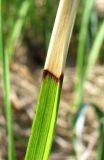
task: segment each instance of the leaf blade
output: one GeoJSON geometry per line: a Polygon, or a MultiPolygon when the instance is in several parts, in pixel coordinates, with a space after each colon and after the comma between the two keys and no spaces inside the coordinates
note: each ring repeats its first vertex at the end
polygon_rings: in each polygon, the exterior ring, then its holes
{"type": "Polygon", "coordinates": [[[50,148],[50,144],[52,141],[52,137],[54,130],[56,118],[57,116],[59,99],[60,95],[61,84],[51,77],[49,76],[45,76],[47,77],[43,79],[41,87],[40,92],[39,102],[37,106],[38,109],[37,110],[36,117],[33,124],[31,135],[28,148],[27,151],[26,158],[24,159],[28,160],[36,159],[41,160],[39,159],[44,159],[44,160],[48,158],[47,156],[48,156],[50,148]],[[30,150],[32,151],[29,151],[29,148],[35,148],[30,150]],[[48,121],[50,123],[47,123],[47,119],[48,121]],[[51,137],[51,141],[50,143],[50,139],[51,137]],[[48,136],[48,141],[47,139],[48,136]],[[50,129],[51,127],[51,131],[50,129]],[[40,146],[42,147],[39,147],[40,146]],[[47,146],[49,147],[46,147],[47,146]]]}

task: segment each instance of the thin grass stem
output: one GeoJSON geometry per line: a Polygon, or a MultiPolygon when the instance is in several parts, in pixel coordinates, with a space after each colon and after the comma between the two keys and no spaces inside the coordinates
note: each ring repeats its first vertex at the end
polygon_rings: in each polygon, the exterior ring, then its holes
{"type": "Polygon", "coordinates": [[[83,86],[84,78],[83,74],[84,76],[85,66],[84,64],[85,50],[86,43],[88,31],[88,26],[91,14],[92,8],[93,8],[94,0],[86,0],[85,5],[84,11],[82,19],[81,27],[79,35],[79,39],[78,48],[77,57],[76,72],[76,79],[77,77],[76,81],[75,94],[75,105],[78,109],[79,108],[83,99],[83,86]]]}
{"type": "Polygon", "coordinates": [[[15,48],[16,43],[21,34],[21,31],[23,26],[25,22],[26,15],[27,15],[29,10],[30,4],[29,0],[24,0],[22,3],[20,8],[18,12],[18,18],[14,24],[12,28],[12,33],[11,31],[9,35],[8,38],[9,36],[7,43],[6,51],[7,51],[9,56],[10,58],[13,54],[13,52],[15,48]]]}
{"type": "Polygon", "coordinates": [[[8,141],[8,160],[15,160],[14,144],[13,135],[13,128],[12,124],[13,126],[12,115],[12,111],[10,99],[10,85],[9,70],[9,62],[8,55],[9,54],[5,53],[3,41],[3,37],[2,22],[2,0],[0,0],[0,54],[2,54],[3,71],[3,82],[4,98],[6,110],[6,123],[7,129],[8,139],[7,137],[8,141]]]}
{"type": "Polygon", "coordinates": [[[88,61],[86,69],[86,77],[88,77],[89,76],[94,65],[95,64],[100,52],[100,50],[104,40],[104,21],[103,21],[97,34],[94,41],[93,45],[89,54],[88,61]]]}

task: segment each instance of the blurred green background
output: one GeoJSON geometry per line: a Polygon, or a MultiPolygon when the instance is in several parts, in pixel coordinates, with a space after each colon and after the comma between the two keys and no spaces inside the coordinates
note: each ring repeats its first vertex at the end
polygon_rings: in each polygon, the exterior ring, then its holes
{"type": "MultiPolygon", "coordinates": [[[[45,62],[41,60],[43,56],[44,58],[46,54],[53,26],[59,1],[55,0],[52,1],[48,0],[39,0],[23,1],[21,2],[20,0],[8,1],[4,0],[3,3],[3,27],[5,46],[6,48],[9,47],[10,53],[8,54],[14,54],[16,47],[16,41],[20,41],[23,43],[25,43],[28,49],[31,50],[31,55],[35,56],[34,59],[36,58],[36,61],[39,61],[43,63],[45,62]]],[[[99,28],[100,23],[103,21],[104,11],[103,5],[104,5],[102,0],[95,0],[93,8],[91,12],[90,18],[87,30],[86,44],[85,49],[85,54],[88,53],[92,45],[94,39],[99,28]]],[[[86,2],[83,0],[81,0],[79,7],[78,16],[77,14],[76,23],[74,28],[74,32],[72,37],[72,41],[70,47],[70,53],[74,60],[75,62],[77,52],[79,33],[81,26],[83,14],[85,8],[86,2]]],[[[103,55],[103,47],[101,52],[102,52],[99,56],[100,61],[102,64],[104,60],[103,55]]],[[[68,61],[72,61],[70,59],[69,57],[68,61]]]]}

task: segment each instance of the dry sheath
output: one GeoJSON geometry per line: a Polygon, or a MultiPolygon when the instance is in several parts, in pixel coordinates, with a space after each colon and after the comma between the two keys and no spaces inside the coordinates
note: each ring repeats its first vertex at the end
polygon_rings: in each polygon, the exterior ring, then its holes
{"type": "Polygon", "coordinates": [[[56,18],[52,34],[49,47],[48,52],[44,69],[47,70],[48,70],[53,73],[56,77],[60,77],[61,73],[62,74],[65,64],[67,54],[70,40],[74,23],[78,6],[79,0],[60,0],[60,2],[56,18]]]}

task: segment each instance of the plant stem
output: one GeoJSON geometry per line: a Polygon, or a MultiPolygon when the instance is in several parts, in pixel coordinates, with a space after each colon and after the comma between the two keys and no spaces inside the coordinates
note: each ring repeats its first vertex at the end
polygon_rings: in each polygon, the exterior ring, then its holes
{"type": "Polygon", "coordinates": [[[7,127],[8,141],[8,160],[14,160],[15,158],[14,148],[13,135],[12,117],[12,111],[10,99],[10,82],[9,78],[10,80],[9,75],[9,63],[8,54],[4,51],[3,38],[2,21],[2,0],[0,0],[0,49],[1,47],[0,52],[0,54],[2,54],[3,71],[3,83],[4,97],[6,109],[6,123],[7,127]]]}
{"type": "Polygon", "coordinates": [[[10,84],[9,69],[9,58],[7,53],[5,52],[4,51],[3,58],[3,79],[4,93],[4,97],[6,109],[6,124],[7,128],[8,140],[8,158],[9,160],[13,160],[15,159],[14,146],[14,140],[13,131],[13,127],[12,112],[12,108],[10,98],[10,84]]]}
{"type": "Polygon", "coordinates": [[[59,7],[56,18],[54,27],[51,38],[47,56],[43,74],[42,84],[41,85],[40,94],[37,106],[36,116],[33,122],[31,134],[30,136],[26,154],[25,160],[46,160],[48,159],[52,143],[54,131],[55,126],[58,112],[59,102],[61,91],[63,73],[67,54],[71,35],[78,6],[79,1],[77,0],[61,0],[59,6],[59,7]]]}
{"type": "Polygon", "coordinates": [[[56,77],[60,77],[60,76],[64,70],[66,58],[69,46],[69,44],[71,36],[74,23],[78,6],[79,2],[79,0],[61,0],[60,3],[54,26],[51,38],[49,47],[48,52],[44,69],[51,71],[56,77]]]}
{"type": "Polygon", "coordinates": [[[92,9],[94,2],[94,0],[86,0],[85,5],[84,11],[82,19],[81,27],[79,35],[79,39],[78,48],[77,57],[76,72],[77,81],[76,79],[75,97],[75,105],[78,109],[79,108],[83,99],[83,88],[84,76],[85,66],[84,64],[85,50],[86,43],[88,31],[88,26],[91,14],[92,9]]]}
{"type": "Polygon", "coordinates": [[[88,61],[86,69],[86,77],[88,77],[89,76],[94,65],[97,59],[102,45],[104,40],[104,20],[101,25],[97,35],[96,36],[92,47],[88,58],[88,61]]]}
{"type": "Polygon", "coordinates": [[[2,31],[2,0],[0,0],[0,58],[1,56],[1,55],[4,51],[3,44],[2,31]]]}
{"type": "Polygon", "coordinates": [[[7,42],[6,53],[7,51],[10,58],[13,54],[13,52],[15,48],[16,43],[21,34],[21,31],[25,21],[25,18],[29,10],[30,4],[29,0],[24,0],[22,3],[20,8],[18,12],[18,18],[14,24],[14,26],[12,28],[12,32],[10,32],[9,37],[7,42]]]}

